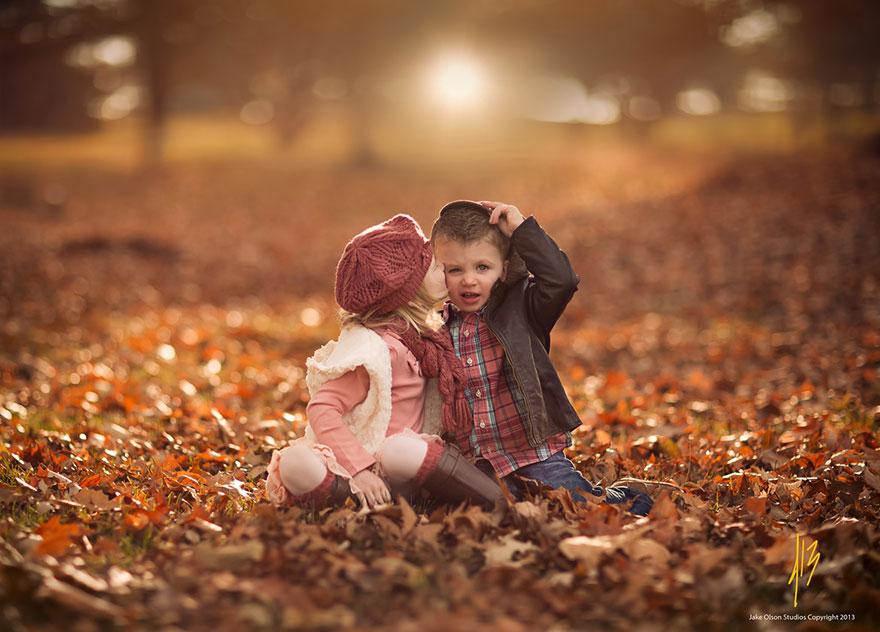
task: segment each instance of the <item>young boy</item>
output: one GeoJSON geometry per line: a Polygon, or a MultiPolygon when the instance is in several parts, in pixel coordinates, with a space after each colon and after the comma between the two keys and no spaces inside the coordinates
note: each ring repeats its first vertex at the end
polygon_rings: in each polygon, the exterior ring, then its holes
{"type": "Polygon", "coordinates": [[[462,359],[467,375],[466,395],[473,411],[474,426],[453,439],[465,455],[490,475],[493,471],[516,495],[522,491],[516,475],[555,487],[569,488],[577,500],[585,500],[580,492],[601,496],[609,503],[633,502],[630,512],[645,516],[652,506],[651,498],[642,491],[625,486],[605,488],[591,485],[561,452],[570,445],[570,432],[581,423],[549,358],[550,332],[580,283],[567,258],[532,216],[526,220],[515,206],[494,202],[459,201],[444,205],[432,229],[431,239],[436,259],[443,264],[451,304],[447,306],[446,322],[457,356],[462,359]]]}

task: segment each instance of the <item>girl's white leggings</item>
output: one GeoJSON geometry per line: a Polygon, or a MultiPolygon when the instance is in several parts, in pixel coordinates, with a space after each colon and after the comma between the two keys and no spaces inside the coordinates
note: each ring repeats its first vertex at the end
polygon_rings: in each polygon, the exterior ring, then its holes
{"type": "MultiPolygon", "coordinates": [[[[376,456],[387,481],[393,485],[405,483],[415,477],[424,461],[428,448],[428,442],[421,438],[409,435],[398,434],[387,437],[376,456]]],[[[284,486],[292,495],[303,495],[315,490],[324,480],[328,472],[324,458],[306,445],[298,444],[285,449],[280,456],[279,475],[284,486]]]]}

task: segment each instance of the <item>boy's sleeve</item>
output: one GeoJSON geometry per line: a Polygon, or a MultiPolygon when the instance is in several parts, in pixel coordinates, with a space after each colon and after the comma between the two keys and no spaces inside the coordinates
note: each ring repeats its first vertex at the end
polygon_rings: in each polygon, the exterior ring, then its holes
{"type": "Polygon", "coordinates": [[[532,321],[540,333],[547,336],[559,318],[577,290],[580,279],[573,269],[566,255],[538,224],[533,216],[526,219],[512,234],[512,245],[516,252],[522,259],[528,270],[535,278],[526,291],[526,309],[532,321]]]}

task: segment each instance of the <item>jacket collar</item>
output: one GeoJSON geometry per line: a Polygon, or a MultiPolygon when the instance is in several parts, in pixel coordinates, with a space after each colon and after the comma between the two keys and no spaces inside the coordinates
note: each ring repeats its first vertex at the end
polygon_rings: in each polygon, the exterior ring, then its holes
{"type": "Polygon", "coordinates": [[[519,254],[511,244],[508,263],[507,273],[502,285],[509,287],[528,277],[529,273],[525,263],[519,254]]]}
{"type": "MultiPolygon", "coordinates": [[[[464,315],[451,301],[447,301],[443,306],[441,315],[444,323],[449,324],[451,319],[464,320],[464,315]]],[[[485,313],[486,309],[491,302],[491,296],[495,294],[494,287],[489,301],[476,313],[481,316],[485,313]]]]}

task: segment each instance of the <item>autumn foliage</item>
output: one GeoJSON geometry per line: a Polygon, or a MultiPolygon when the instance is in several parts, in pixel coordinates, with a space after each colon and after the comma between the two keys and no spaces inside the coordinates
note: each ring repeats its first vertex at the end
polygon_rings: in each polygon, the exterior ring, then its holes
{"type": "Polygon", "coordinates": [[[68,190],[67,206],[55,214],[0,207],[0,513],[0,615],[11,630],[55,629],[74,621],[147,629],[291,629],[508,630],[659,627],[749,627],[749,614],[851,613],[861,630],[877,626],[880,384],[880,163],[851,157],[692,159],[645,154],[566,162],[562,167],[445,173],[385,170],[290,173],[254,166],[185,167],[139,175],[54,174],[52,184],[68,190]],[[398,211],[410,212],[426,226],[443,202],[462,197],[509,200],[534,215],[569,254],[583,281],[553,337],[553,356],[583,422],[568,454],[591,481],[610,482],[624,475],[671,481],[648,517],[639,520],[613,505],[574,503],[565,491],[547,491],[488,513],[477,508],[395,505],[367,514],[351,506],[318,511],[272,508],[260,488],[271,452],[304,429],[304,359],[337,331],[332,302],[332,268],[348,236],[398,211]],[[801,577],[796,537],[822,556],[801,577]]]}

